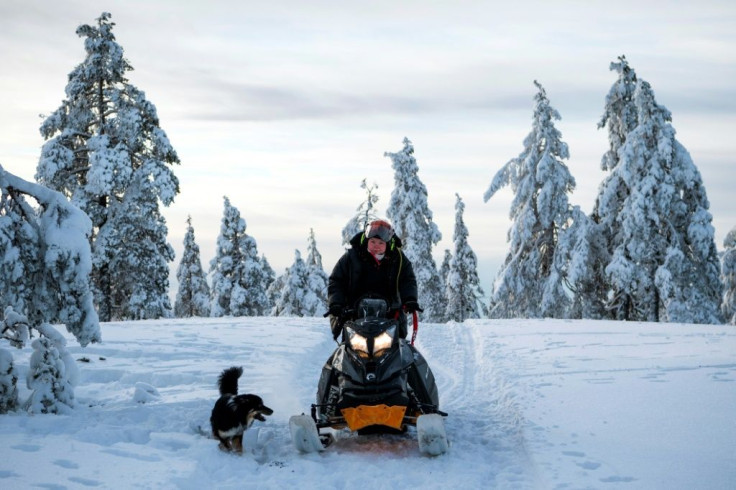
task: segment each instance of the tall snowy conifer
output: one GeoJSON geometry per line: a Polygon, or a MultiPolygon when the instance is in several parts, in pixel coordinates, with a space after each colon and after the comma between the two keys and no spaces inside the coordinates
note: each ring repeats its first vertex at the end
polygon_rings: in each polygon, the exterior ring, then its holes
{"type": "Polygon", "coordinates": [[[560,120],[560,114],[549,105],[545,90],[535,81],[538,92],[536,96],[532,130],[524,140],[524,149],[520,155],[507,163],[497,172],[484,196],[486,202],[502,187],[510,185],[514,193],[510,214],[513,223],[508,232],[510,249],[495,282],[490,305],[490,317],[495,318],[531,318],[555,315],[556,311],[548,311],[544,306],[552,303],[545,300],[545,290],[558,291],[558,286],[549,283],[560,229],[568,222],[572,213],[566,195],[574,189],[575,182],[562,160],[569,158],[568,145],[561,141],[561,133],[554,127],[554,120],[560,120]]]}
{"type": "Polygon", "coordinates": [[[609,144],[609,149],[603,156],[601,160],[601,169],[610,171],[616,168],[620,160],[619,151],[626,141],[628,135],[638,124],[637,108],[634,100],[634,96],[637,84],[637,77],[635,71],[630,67],[624,55],[618,57],[619,61],[610,63],[610,70],[618,72],[618,78],[606,96],[604,112],[598,124],[598,128],[607,128],[609,144]]]}
{"type": "Polygon", "coordinates": [[[211,263],[210,271],[212,275],[211,302],[211,317],[230,316],[262,316],[268,311],[269,301],[266,292],[268,277],[259,258],[255,239],[246,234],[246,224],[237,208],[231,205],[228,198],[224,196],[224,209],[220,233],[218,237],[216,254],[211,263]]]}
{"type": "Polygon", "coordinates": [[[307,268],[308,278],[308,287],[318,299],[320,303],[316,306],[315,317],[327,311],[327,290],[329,279],[323,268],[321,255],[317,248],[316,240],[313,229],[310,229],[310,234],[308,238],[307,257],[305,264],[307,268]]]}
{"type": "Polygon", "coordinates": [[[432,220],[433,215],[428,206],[428,194],[425,186],[418,177],[418,167],[414,154],[414,146],[407,137],[403,141],[403,149],[396,153],[385,152],[385,156],[390,157],[394,171],[394,186],[386,216],[392,221],[397,235],[403,242],[403,251],[412,263],[418,284],[419,295],[418,302],[425,312],[421,314],[423,320],[431,322],[443,322],[445,313],[444,292],[441,287],[441,280],[432,253],[433,246],[441,240],[442,236],[437,226],[432,220]]]}
{"type": "Polygon", "coordinates": [[[447,300],[446,313],[446,319],[461,322],[467,319],[478,319],[488,314],[483,303],[484,295],[477,272],[477,258],[468,242],[468,230],[464,222],[463,217],[465,206],[460,196],[456,194],[454,239],[454,253],[450,259],[446,283],[446,296],[447,300]]]}
{"type": "Polygon", "coordinates": [[[282,286],[277,294],[271,315],[278,316],[320,316],[324,313],[325,307],[324,300],[320,299],[313,289],[310,283],[310,270],[301,257],[300,251],[296,250],[294,263],[288,268],[283,276],[275,281],[282,286]]]}
{"type": "Polygon", "coordinates": [[[275,272],[268,261],[266,257],[262,254],[260,258],[260,262],[262,267],[264,280],[264,288],[267,292],[268,304],[265,311],[270,311],[273,303],[268,295],[268,291],[271,285],[275,281],[276,277],[275,272]]]}
{"type": "Polygon", "coordinates": [[[441,284],[441,290],[447,292],[447,279],[450,269],[450,263],[452,259],[452,254],[449,249],[445,249],[444,253],[443,260],[439,269],[439,273],[441,284]]]}
{"type": "Polygon", "coordinates": [[[378,186],[375,184],[368,186],[365,179],[363,179],[360,187],[366,191],[366,198],[358,207],[356,211],[356,215],[349,220],[342,231],[342,241],[343,245],[348,245],[353,236],[360,232],[364,231],[368,223],[374,220],[378,219],[375,209],[375,205],[379,198],[375,192],[378,186]]]}
{"type": "Polygon", "coordinates": [[[171,167],[180,160],[160,126],[156,109],[145,97],[144,93],[129,83],[125,76],[132,68],[123,55],[123,49],[115,40],[110,13],[103,13],[97,20],[97,25],[81,25],[76,33],[85,39],[86,59],[70,73],[64,100],[59,108],[44,120],[39,131],[45,139],[35,177],[40,183],[61,192],[92,219],[93,288],[100,318],[104,320],[169,316],[171,308],[168,296],[168,263],[174,260],[173,248],[166,242],[167,228],[158,204],[170,205],[179,191],[179,185],[171,167]]]}
{"type": "Polygon", "coordinates": [[[732,325],[736,325],[736,226],[727,235],[724,241],[725,251],[722,258],[722,278],[724,289],[723,302],[721,308],[726,321],[732,325]]]}
{"type": "Polygon", "coordinates": [[[177,272],[178,290],[175,302],[174,311],[176,318],[193,317],[208,317],[210,312],[210,292],[202,266],[199,247],[195,241],[194,231],[191,221],[191,216],[187,217],[187,229],[184,239],[184,251],[177,272]]]}
{"type": "Polygon", "coordinates": [[[605,269],[607,281],[611,288],[608,307],[620,320],[701,323],[720,323],[721,284],[720,269],[708,201],[702,179],[687,150],[676,140],[670,112],[656,102],[650,84],[639,78],[634,96],[638,121],[618,151],[619,162],[614,168],[611,178],[620,181],[623,191],[620,211],[612,217],[611,260],[605,269]]]}
{"type": "Polygon", "coordinates": [[[599,129],[606,128],[608,133],[609,148],[603,155],[600,165],[602,170],[610,172],[601,183],[591,216],[590,234],[598,238],[590,244],[589,277],[584,280],[592,287],[586,288],[588,294],[587,298],[580,298],[584,307],[583,318],[603,319],[616,317],[615,313],[607,308],[608,296],[610,289],[605,268],[610,263],[616,235],[620,232],[616,221],[629,194],[629,190],[617,169],[620,160],[619,153],[625,142],[628,135],[638,124],[637,110],[634,99],[637,82],[637,75],[624,56],[619,56],[618,61],[610,63],[610,70],[618,72],[618,78],[609,91],[605,99],[604,112],[598,124],[599,129]]]}

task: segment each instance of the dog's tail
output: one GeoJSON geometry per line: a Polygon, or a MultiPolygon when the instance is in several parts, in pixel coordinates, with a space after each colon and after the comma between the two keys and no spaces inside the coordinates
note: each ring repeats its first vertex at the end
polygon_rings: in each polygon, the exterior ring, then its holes
{"type": "Polygon", "coordinates": [[[232,367],[223,371],[219,376],[218,383],[219,391],[221,395],[229,394],[233,395],[237,395],[238,391],[238,380],[243,371],[242,367],[232,367]]]}

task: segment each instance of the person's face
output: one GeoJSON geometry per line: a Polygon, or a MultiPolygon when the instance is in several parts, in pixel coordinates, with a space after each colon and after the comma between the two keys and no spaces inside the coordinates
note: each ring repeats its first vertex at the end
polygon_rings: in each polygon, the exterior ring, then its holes
{"type": "Polygon", "coordinates": [[[386,249],[386,242],[385,242],[379,238],[373,237],[368,240],[367,249],[371,254],[376,255],[380,255],[385,253],[386,249]]]}

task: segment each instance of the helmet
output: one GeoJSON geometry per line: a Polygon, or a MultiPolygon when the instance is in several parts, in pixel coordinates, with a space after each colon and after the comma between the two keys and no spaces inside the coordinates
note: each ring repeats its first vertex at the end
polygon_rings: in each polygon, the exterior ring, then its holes
{"type": "Polygon", "coordinates": [[[367,225],[365,229],[364,236],[366,240],[373,238],[378,238],[388,243],[394,236],[394,231],[390,223],[384,220],[374,220],[367,225]]]}

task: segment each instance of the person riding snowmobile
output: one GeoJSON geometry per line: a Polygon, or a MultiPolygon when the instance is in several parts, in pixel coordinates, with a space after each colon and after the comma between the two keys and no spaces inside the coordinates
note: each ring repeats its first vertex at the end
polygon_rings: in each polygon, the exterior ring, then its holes
{"type": "Polygon", "coordinates": [[[331,330],[335,341],[341,335],[346,320],[355,319],[351,312],[359,299],[368,296],[382,297],[388,301],[391,314],[398,315],[400,337],[407,338],[407,324],[404,312],[411,313],[422,311],[417,302],[417,283],[411,262],[401,250],[402,243],[390,223],[385,220],[374,220],[367,225],[364,231],[356,234],[350,241],[351,246],[337,262],[329,278],[328,291],[328,300],[331,330]]]}
{"type": "Polygon", "coordinates": [[[414,313],[422,311],[417,303],[417,281],[411,263],[401,251],[401,243],[390,224],[384,220],[376,220],[367,225],[365,231],[357,234],[351,240],[351,248],[339,259],[329,278],[328,292],[331,327],[335,341],[342,334],[342,340],[323,366],[317,388],[316,401],[311,407],[311,415],[293,415],[289,421],[292,440],[299,452],[322,451],[334,442],[338,434],[346,430],[352,434],[404,434],[411,426],[415,429],[420,452],[434,457],[445,452],[449,448],[443,418],[447,414],[439,410],[439,395],[434,376],[426,360],[412,343],[406,340],[407,331],[405,311],[414,313]]]}

